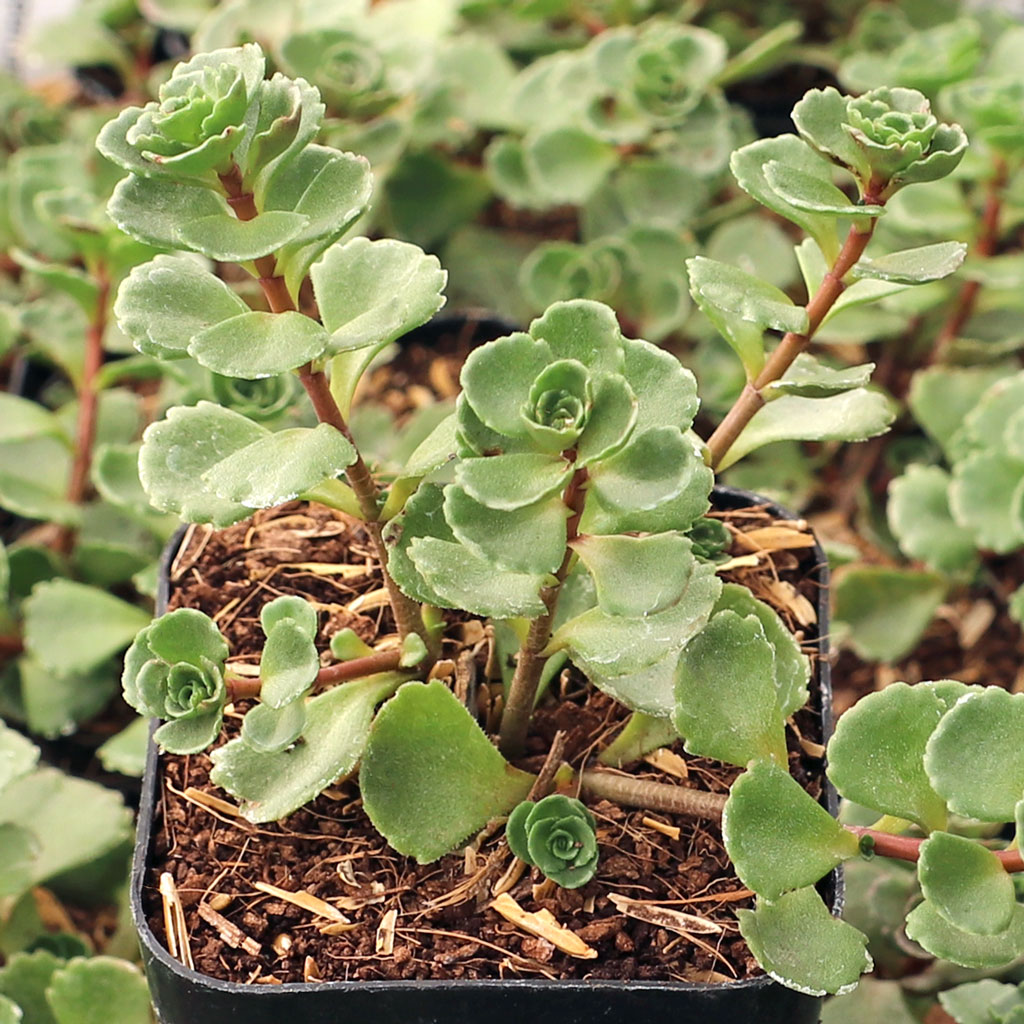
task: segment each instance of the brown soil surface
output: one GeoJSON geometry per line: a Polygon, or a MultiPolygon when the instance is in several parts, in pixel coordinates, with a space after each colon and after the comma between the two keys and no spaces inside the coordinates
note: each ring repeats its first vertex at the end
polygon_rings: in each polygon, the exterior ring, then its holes
{"type": "MultiPolygon", "coordinates": [[[[760,973],[736,928],[735,910],[753,902],[731,870],[716,824],[630,809],[591,799],[602,852],[598,874],[588,885],[572,891],[555,888],[527,870],[509,890],[525,911],[546,910],[598,952],[594,959],[573,959],[546,940],[517,930],[490,908],[494,884],[514,862],[498,829],[483,832],[469,847],[426,866],[394,853],[371,827],[352,781],[340,781],[309,805],[278,823],[255,827],[238,817],[227,794],[208,783],[208,756],[164,757],[147,904],[152,929],[163,937],[164,915],[158,889],[160,872],[170,872],[178,887],[197,970],[230,980],[271,984],[307,980],[519,977],[726,980],[760,973]],[[621,913],[609,898],[612,893],[704,917],[712,932],[685,936],[621,913]],[[319,897],[341,911],[348,921],[334,923],[256,888],[258,882],[319,897]],[[227,935],[209,923],[211,906],[235,927],[227,935]]],[[[192,527],[171,569],[171,607],[189,604],[214,616],[231,644],[233,662],[257,660],[259,608],[280,594],[301,593],[315,602],[320,614],[320,647],[338,629],[348,625],[367,640],[393,631],[388,611],[366,597],[381,587],[360,528],[322,506],[292,503],[220,532],[192,527]]],[[[554,731],[566,730],[565,758],[577,768],[615,733],[624,710],[568,672],[557,686],[561,698],[539,708],[523,767],[538,770],[554,731]]],[[[769,598],[811,647],[815,590],[811,550],[767,552],[757,565],[723,573],[769,598]]],[[[739,770],[686,754],[676,745],[675,777],[644,763],[632,771],[659,781],[724,793],[739,770]]],[[[804,741],[790,728],[791,770],[815,796],[821,792],[818,716],[806,709],[795,719],[804,741]]],[[[463,654],[481,680],[476,708],[486,714],[491,688],[486,684],[487,635],[477,622],[451,622],[443,657],[463,654]]],[[[737,533],[767,524],[763,512],[720,513],[737,533]]],[[[227,717],[224,736],[238,732],[239,713],[227,717]]],[[[737,540],[734,554],[747,554],[752,545],[737,540]]]]}

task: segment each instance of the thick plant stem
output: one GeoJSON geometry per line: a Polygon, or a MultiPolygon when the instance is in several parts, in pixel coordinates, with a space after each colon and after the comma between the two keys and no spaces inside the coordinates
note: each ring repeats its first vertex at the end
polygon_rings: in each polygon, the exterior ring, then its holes
{"type": "MultiPolygon", "coordinates": [[[[999,239],[999,225],[1003,203],[1003,192],[1007,182],[1008,170],[1005,160],[1000,159],[995,163],[993,176],[989,179],[984,211],[981,222],[981,229],[974,246],[975,253],[983,257],[994,255],[999,239]]],[[[952,311],[942,328],[928,359],[929,364],[944,362],[950,348],[973,313],[981,288],[981,281],[971,280],[964,283],[958,295],[952,311]]]]}
{"type": "MultiPolygon", "coordinates": [[[[89,477],[96,434],[99,396],[96,380],[103,363],[103,337],[106,329],[110,284],[105,268],[101,266],[96,273],[97,293],[95,311],[86,335],[82,381],[78,396],[79,405],[76,429],[75,450],[67,491],[67,501],[76,504],[82,503],[88,491],[89,477]]],[[[56,545],[59,551],[68,554],[74,544],[75,530],[65,525],[59,532],[56,545]]]]}
{"type": "MultiPolygon", "coordinates": [[[[925,842],[925,838],[896,835],[865,827],[845,825],[846,830],[863,839],[867,838],[872,851],[877,855],[912,862],[919,860],[921,846],[925,842]]],[[[993,851],[1007,873],[1014,873],[1024,871],[1024,857],[1018,849],[993,851]]]]}
{"type": "MultiPolygon", "coordinates": [[[[862,256],[872,235],[877,221],[873,218],[863,227],[851,227],[840,253],[807,306],[808,326],[804,333],[788,332],[767,360],[764,367],[754,380],[747,383],[737,400],[707,442],[712,468],[717,468],[751,419],[764,404],[763,388],[781,378],[795,360],[808,346],[813,336],[845,288],[843,278],[862,256]]],[[[873,205],[881,205],[884,200],[868,195],[864,201],[873,205]]]]}
{"type": "MultiPolygon", "coordinates": [[[[437,644],[425,627],[419,605],[401,592],[387,571],[388,551],[383,541],[378,488],[361,455],[357,454],[355,462],[346,469],[346,477],[356,496],[380,566],[396,625],[402,638],[415,632],[423,639],[433,660],[437,654],[437,644]]],[[[319,422],[333,426],[355,447],[350,429],[332,394],[325,374],[308,363],[296,370],[299,380],[311,401],[319,422]]],[[[279,313],[297,310],[283,278],[276,274],[276,256],[269,254],[254,261],[261,287],[271,312],[279,313]]],[[[258,215],[253,194],[245,191],[241,173],[236,164],[229,171],[219,176],[231,206],[239,220],[250,221],[258,215]]]]}
{"type": "Polygon", "coordinates": [[[525,747],[525,740],[543,668],[547,658],[541,654],[549,641],[559,594],[572,562],[573,552],[568,545],[576,538],[585,498],[586,468],[576,470],[564,494],[564,503],[571,510],[567,524],[567,546],[563,560],[555,575],[556,583],[542,589],[540,596],[546,608],[545,613],[531,621],[527,636],[519,649],[516,669],[511,682],[507,702],[502,715],[499,737],[499,749],[506,758],[520,757],[525,747]]]}
{"type": "Polygon", "coordinates": [[[579,778],[582,789],[594,796],[602,798],[621,805],[715,820],[721,819],[728,794],[701,791],[674,784],[659,783],[613,772],[587,769],[581,772],[579,778]]]}

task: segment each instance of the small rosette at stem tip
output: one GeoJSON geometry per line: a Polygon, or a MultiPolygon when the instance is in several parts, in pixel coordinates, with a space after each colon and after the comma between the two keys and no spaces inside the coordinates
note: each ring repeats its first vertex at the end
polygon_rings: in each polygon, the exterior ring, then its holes
{"type": "Polygon", "coordinates": [[[202,612],[184,608],[169,612],[140,631],[125,657],[122,685],[126,702],[142,715],[166,720],[153,737],[164,750],[179,754],[196,753],[208,747],[219,734],[226,700],[224,664],[229,652],[228,646],[213,621],[202,612]]]}
{"type": "Polygon", "coordinates": [[[583,803],[576,799],[556,794],[545,797],[539,802],[524,801],[511,811],[506,827],[506,839],[513,854],[542,872],[546,877],[564,888],[577,888],[587,883],[595,874],[599,855],[596,833],[596,820],[583,803]]]}

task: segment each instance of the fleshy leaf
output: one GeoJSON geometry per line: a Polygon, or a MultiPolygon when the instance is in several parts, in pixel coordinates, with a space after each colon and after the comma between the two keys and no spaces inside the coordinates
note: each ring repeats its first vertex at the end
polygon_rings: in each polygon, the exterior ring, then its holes
{"type": "Polygon", "coordinates": [[[1021,508],[1021,488],[1024,483],[1024,462],[997,450],[973,452],[954,465],[952,482],[949,489],[950,508],[956,522],[971,533],[978,547],[1005,554],[1019,547],[1024,540],[1024,519],[1021,508]]]}
{"type": "Polygon", "coordinates": [[[873,810],[917,822],[927,831],[945,828],[947,815],[945,800],[937,793],[925,771],[924,756],[926,745],[946,710],[938,696],[927,687],[911,687],[904,683],[893,683],[881,691],[867,695],[841,717],[828,746],[828,775],[843,796],[873,810]]]}
{"type": "Polygon", "coordinates": [[[809,995],[843,994],[855,986],[861,974],[872,969],[872,960],[866,949],[867,937],[850,925],[832,917],[813,888],[802,888],[786,894],[771,902],[759,899],[756,910],[739,910],[737,914],[741,933],[761,966],[780,983],[809,995]]]}
{"type": "Polygon", "coordinates": [[[303,741],[277,753],[265,754],[251,749],[241,739],[233,740],[212,752],[213,768],[210,779],[240,800],[243,817],[254,823],[279,820],[312,799],[333,782],[353,771],[363,753],[376,705],[394,692],[406,677],[402,674],[387,673],[339,685],[306,702],[306,724],[303,730],[303,741]]]}
{"type": "Polygon", "coordinates": [[[193,336],[188,345],[188,351],[200,364],[224,376],[252,380],[273,376],[298,367],[324,354],[329,342],[328,334],[322,326],[313,319],[295,311],[276,313],[249,311],[216,324],[193,336]]]}
{"type": "Polygon", "coordinates": [[[523,154],[524,164],[532,184],[552,203],[582,204],[591,196],[617,162],[618,157],[614,146],[577,127],[565,126],[541,132],[526,140],[523,154]]]}
{"type": "Polygon", "coordinates": [[[741,881],[760,895],[773,899],[788,891],[812,885],[843,861],[859,855],[859,842],[856,836],[845,829],[790,776],[784,762],[758,761],[733,783],[723,814],[723,836],[727,851],[741,881]]]}
{"type": "Polygon", "coordinates": [[[541,454],[523,453],[472,459],[459,463],[456,468],[456,481],[471,498],[493,509],[511,511],[532,505],[551,495],[564,491],[573,472],[572,466],[561,457],[541,454]]]}
{"type": "Polygon", "coordinates": [[[253,750],[260,753],[271,754],[278,753],[285,750],[301,736],[306,724],[305,701],[296,699],[278,708],[273,707],[268,703],[258,703],[247,711],[243,720],[241,736],[244,743],[253,750]]]}
{"type": "Polygon", "coordinates": [[[533,618],[544,613],[545,606],[539,595],[540,589],[553,578],[546,575],[499,570],[491,563],[477,555],[463,545],[428,536],[414,538],[408,546],[409,558],[426,584],[441,599],[435,603],[445,607],[463,608],[476,614],[498,618],[523,617],[533,618]]]}
{"type": "Polygon", "coordinates": [[[780,379],[765,386],[764,391],[768,398],[783,394],[797,395],[809,398],[824,398],[866,386],[875,367],[873,363],[835,369],[824,365],[807,353],[801,353],[780,379]]]}
{"type": "Polygon", "coordinates": [[[594,578],[599,607],[611,615],[641,617],[663,611],[678,602],[686,592],[693,561],[692,546],[689,539],[678,533],[670,532],[637,537],[627,536],[581,536],[571,545],[594,578]]]}
{"type": "Polygon", "coordinates": [[[952,439],[963,423],[965,417],[978,403],[989,387],[1006,378],[1006,368],[933,366],[913,374],[908,401],[914,417],[927,433],[938,442],[948,454],[952,439]]]}
{"type": "Polygon", "coordinates": [[[445,516],[455,536],[476,554],[500,568],[531,574],[555,573],[562,563],[566,547],[566,523],[569,511],[559,496],[555,495],[527,507],[509,511],[492,509],[476,501],[457,485],[452,484],[444,489],[445,516]]]}
{"type": "Polygon", "coordinates": [[[415,857],[419,863],[430,863],[453,849],[493,817],[506,813],[526,797],[534,777],[507,764],[454,694],[438,680],[428,684],[407,683],[381,711],[373,725],[360,770],[360,784],[365,810],[376,828],[398,852],[415,857]]]}
{"type": "Polygon", "coordinates": [[[138,651],[144,661],[155,656],[169,665],[180,661],[202,668],[204,658],[216,664],[223,663],[229,653],[228,646],[214,621],[202,611],[190,608],[179,608],[154,620],[139,638],[138,646],[133,648],[132,655],[138,651]]]}
{"type": "Polygon", "coordinates": [[[23,397],[5,392],[0,392],[0,443],[4,443],[41,437],[52,437],[62,440],[66,440],[65,432],[59,419],[42,405],[23,397]]]}
{"type": "Polygon", "coordinates": [[[759,620],[774,653],[774,679],[780,716],[788,717],[804,706],[807,700],[807,687],[811,671],[809,659],[802,652],[793,635],[779,616],[768,604],[755,598],[749,589],[742,585],[726,583],[715,607],[715,613],[728,609],[743,617],[754,616],[759,620]]]}
{"type": "Polygon", "coordinates": [[[743,617],[727,610],[715,613],[701,632],[688,642],[681,655],[676,672],[674,724],[684,738],[686,752],[714,758],[742,766],[753,759],[774,758],[782,764],[786,763],[784,721],[779,713],[774,678],[774,652],[758,619],[753,616],[743,617]]]}
{"type": "Polygon", "coordinates": [[[210,522],[219,527],[227,526],[251,515],[251,508],[222,498],[202,479],[206,471],[237,451],[269,435],[269,431],[243,416],[215,404],[201,401],[194,407],[176,407],[169,410],[166,419],[151,425],[145,432],[139,458],[139,476],[152,504],[161,511],[176,512],[190,522],[210,522]]]}
{"type": "Polygon", "coordinates": [[[924,759],[924,767],[936,791],[943,796],[955,813],[985,821],[1006,822],[1015,820],[1015,808],[1024,790],[1024,694],[1011,694],[997,687],[987,687],[981,692],[972,692],[961,698],[945,715],[928,742],[924,759]]]}
{"type": "Polygon", "coordinates": [[[806,173],[771,159],[764,167],[765,180],[777,196],[796,209],[814,214],[847,218],[851,220],[868,220],[879,217],[885,213],[884,207],[869,205],[855,205],[841,189],[818,175],[806,173]]]}
{"type": "MultiPolygon", "coordinates": [[[[38,841],[32,831],[17,825],[0,823],[0,899],[20,896],[31,888],[33,877],[33,864],[38,848],[38,841]]],[[[0,1013],[0,1021],[4,1020],[0,1013]]]]}
{"type": "Polygon", "coordinates": [[[809,90],[793,109],[792,118],[801,136],[818,150],[866,181],[871,171],[867,155],[843,127],[850,120],[847,111],[848,98],[832,87],[809,90]]]}
{"type": "Polygon", "coordinates": [[[855,278],[868,278],[907,284],[915,284],[942,279],[956,272],[963,263],[967,248],[965,244],[953,240],[901,251],[874,258],[862,258],[853,268],[852,273],[855,278]]]}
{"type": "Polygon", "coordinates": [[[138,631],[149,623],[150,615],[145,611],[99,589],[67,580],[56,580],[37,585],[23,606],[26,647],[41,664],[55,673],[86,672],[129,645],[138,631]]]}
{"type": "Polygon", "coordinates": [[[322,423],[314,428],[291,428],[261,438],[210,467],[203,475],[203,482],[224,499],[253,508],[268,508],[292,499],[320,485],[324,480],[337,478],[356,459],[356,452],[351,443],[333,425],[322,423]]]}
{"type": "Polygon", "coordinates": [[[905,473],[890,483],[887,511],[889,525],[903,552],[910,557],[922,561],[930,568],[940,572],[965,572],[977,563],[977,550],[971,533],[953,520],[949,504],[949,486],[952,478],[941,467],[911,464],[905,473]]]}
{"type": "Polygon", "coordinates": [[[137,240],[161,248],[175,249],[181,247],[180,230],[181,225],[204,216],[233,216],[225,200],[212,190],[203,187],[162,179],[140,177],[132,174],[121,181],[115,188],[107,207],[108,214],[120,229],[137,240]]]}
{"type": "Polygon", "coordinates": [[[634,432],[641,433],[652,427],[674,425],[683,430],[689,429],[699,406],[695,376],[675,356],[644,341],[625,338],[622,344],[625,357],[624,374],[639,403],[638,414],[634,432]]]}
{"type": "Polygon", "coordinates": [[[268,633],[260,661],[261,701],[272,708],[279,709],[300,697],[312,686],[319,670],[319,656],[312,639],[304,628],[293,620],[285,619],[275,623],[268,633]]]}
{"type": "Polygon", "coordinates": [[[627,720],[626,724],[614,739],[598,756],[598,761],[603,764],[619,768],[638,760],[648,753],[661,747],[671,745],[678,737],[677,731],[669,719],[656,717],[640,712],[633,712],[627,720]]]}
{"type": "Polygon", "coordinates": [[[1024,949],[1024,907],[1016,906],[1010,925],[1004,932],[994,935],[976,935],[955,927],[943,918],[929,901],[925,900],[907,916],[905,928],[907,936],[935,956],[966,967],[987,968],[1002,966],[1016,959],[1024,949]]]}
{"type": "Polygon", "coordinates": [[[239,263],[257,259],[272,253],[297,236],[308,223],[308,218],[291,211],[275,210],[265,212],[248,221],[241,220],[230,214],[215,214],[185,221],[178,229],[178,238],[183,247],[202,254],[213,260],[239,263]]]}
{"type": "Polygon", "coordinates": [[[833,587],[835,623],[845,623],[851,630],[846,642],[862,657],[868,660],[897,661],[914,647],[946,595],[947,582],[937,575],[914,570],[867,565],[847,567],[837,574],[833,587]]]}
{"type": "Polygon", "coordinates": [[[57,1024],[107,1024],[113,1020],[121,1024],[148,1024],[151,1020],[151,1005],[148,986],[141,970],[125,960],[110,956],[76,957],[54,973],[45,994],[57,1024]]]}
{"type": "Polygon", "coordinates": [[[40,750],[25,737],[0,721],[0,792],[15,779],[30,772],[38,761],[40,750]]]}
{"type": "Polygon", "coordinates": [[[384,532],[384,539],[389,551],[388,560],[389,572],[403,592],[421,602],[440,606],[445,604],[445,600],[433,590],[419,572],[409,554],[410,545],[415,538],[430,537],[446,542],[455,543],[456,538],[446,520],[443,509],[444,496],[441,488],[432,484],[422,484],[406,503],[402,513],[390,520],[384,532]]]}
{"type": "Polygon", "coordinates": [[[918,875],[925,898],[946,921],[957,928],[977,935],[994,935],[1004,932],[1010,925],[1016,906],[1013,881],[994,853],[969,838],[939,831],[934,833],[921,845],[918,866],[918,875]]]}
{"type": "Polygon", "coordinates": [[[260,613],[260,620],[263,631],[268,636],[276,624],[284,619],[291,619],[310,640],[315,640],[318,630],[318,619],[317,610],[311,602],[299,596],[286,595],[274,599],[263,606],[260,613]]]}
{"type": "Polygon", "coordinates": [[[885,433],[895,418],[893,403],[881,392],[859,388],[826,398],[808,398],[795,395],[784,395],[762,407],[753,417],[719,464],[719,469],[725,469],[755,449],[780,440],[857,441],[885,433]]]}
{"type": "Polygon", "coordinates": [[[691,441],[675,426],[656,427],[639,434],[635,432],[625,447],[591,468],[590,489],[602,504],[624,511],[649,511],[680,496],[693,480],[693,464],[702,462],[691,441]]]}

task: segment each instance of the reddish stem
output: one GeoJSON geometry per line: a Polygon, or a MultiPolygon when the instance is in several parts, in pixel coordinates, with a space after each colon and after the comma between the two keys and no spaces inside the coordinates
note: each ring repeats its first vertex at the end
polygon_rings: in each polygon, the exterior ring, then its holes
{"type": "MultiPolygon", "coordinates": [[[[808,327],[804,333],[788,332],[767,360],[764,367],[754,380],[747,383],[737,400],[707,442],[712,467],[717,467],[757,411],[764,405],[763,388],[781,378],[799,354],[804,351],[823,320],[845,288],[843,278],[860,259],[873,233],[877,220],[872,218],[865,228],[851,227],[843,246],[832,267],[826,274],[815,294],[807,305],[808,327]]],[[[884,200],[873,194],[866,194],[863,201],[869,205],[882,205],[884,200]]]]}
{"type": "MultiPolygon", "coordinates": [[[[103,363],[103,338],[106,327],[110,285],[105,268],[100,267],[96,274],[97,292],[95,312],[86,334],[82,382],[79,391],[79,406],[76,429],[75,449],[67,491],[68,502],[81,504],[87,496],[92,454],[96,434],[98,407],[98,390],[96,381],[103,363]]],[[[75,529],[66,526],[61,528],[56,543],[57,549],[66,555],[74,545],[75,529]]]]}
{"type": "MultiPolygon", "coordinates": [[[[846,830],[857,836],[870,838],[874,854],[894,859],[915,862],[919,859],[921,846],[925,838],[894,835],[865,827],[845,825],[846,830]]],[[[1008,874],[1024,871],[1024,858],[1019,850],[1005,850],[993,851],[1008,874]]]]}
{"type": "MultiPolygon", "coordinates": [[[[1007,182],[1008,170],[1006,162],[1000,159],[995,162],[993,175],[988,182],[984,212],[981,221],[981,230],[973,248],[976,254],[984,257],[994,255],[999,239],[999,225],[1003,202],[1003,191],[1007,182]]],[[[928,360],[928,364],[941,363],[974,311],[981,288],[981,281],[971,280],[963,284],[951,313],[940,331],[928,360]]]]}
{"type": "MultiPolygon", "coordinates": [[[[345,682],[382,672],[399,670],[402,652],[398,649],[376,653],[325,667],[318,672],[314,682],[314,688],[345,682]]],[[[229,701],[242,699],[259,697],[262,682],[257,678],[238,676],[229,676],[226,680],[229,701]]]]}

